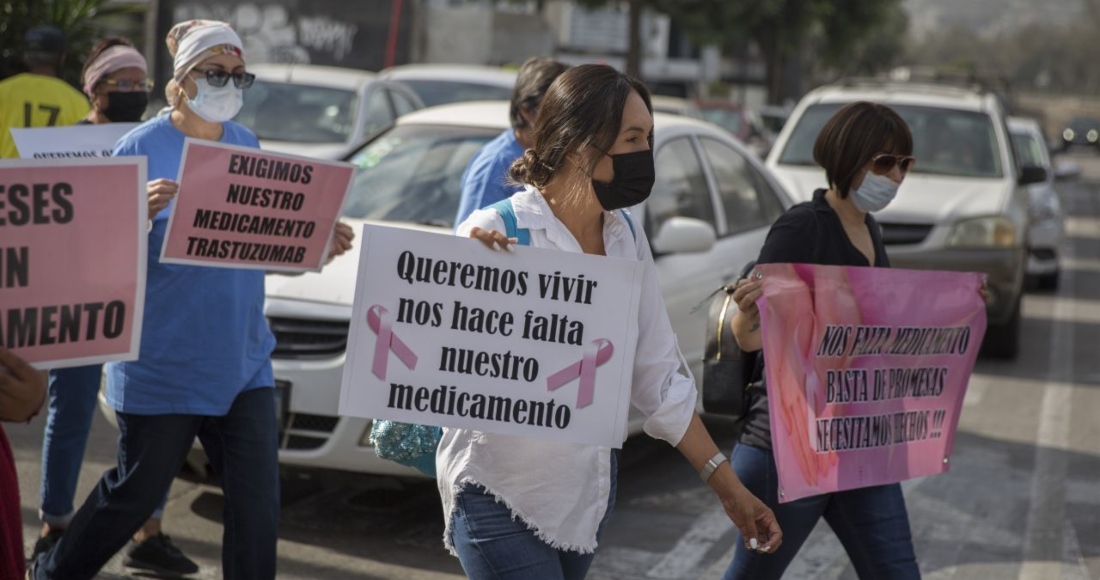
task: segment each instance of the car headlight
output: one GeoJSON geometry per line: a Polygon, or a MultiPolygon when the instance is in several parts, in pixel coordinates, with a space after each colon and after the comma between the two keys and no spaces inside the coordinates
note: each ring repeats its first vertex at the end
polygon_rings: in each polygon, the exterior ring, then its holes
{"type": "Polygon", "coordinates": [[[1100,133],[1096,129],[1092,129],[1086,134],[1087,140],[1091,143],[1095,143],[1100,137],[1100,133]]]}
{"type": "Polygon", "coordinates": [[[1074,130],[1068,128],[1063,131],[1063,136],[1066,141],[1071,141],[1075,138],[1076,134],[1075,134],[1074,130]]]}
{"type": "Polygon", "coordinates": [[[947,246],[953,248],[1005,248],[1014,247],[1017,243],[1017,233],[1015,225],[1005,217],[985,217],[958,222],[952,230],[947,240],[947,246]]]}

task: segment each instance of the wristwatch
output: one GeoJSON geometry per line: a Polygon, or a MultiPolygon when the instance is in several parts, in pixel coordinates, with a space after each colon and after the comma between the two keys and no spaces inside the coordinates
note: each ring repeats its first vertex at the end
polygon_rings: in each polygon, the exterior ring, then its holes
{"type": "Polygon", "coordinates": [[[699,475],[700,479],[706,484],[714,472],[720,465],[729,460],[723,453],[718,452],[715,456],[708,460],[700,470],[699,475]]]}

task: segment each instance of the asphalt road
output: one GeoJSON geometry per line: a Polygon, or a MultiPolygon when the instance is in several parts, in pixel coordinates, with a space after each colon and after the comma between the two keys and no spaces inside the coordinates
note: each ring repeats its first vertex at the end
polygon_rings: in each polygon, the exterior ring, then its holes
{"type": "MultiPolygon", "coordinates": [[[[1024,304],[1024,348],[1019,360],[1009,363],[980,360],[969,387],[950,473],[904,484],[921,569],[926,579],[1100,580],[1100,155],[1082,154],[1073,157],[1083,168],[1082,180],[1060,188],[1069,215],[1065,273],[1057,293],[1029,293],[1024,304]]],[[[311,578],[432,580],[463,578],[459,564],[441,548],[442,516],[434,485],[334,473],[289,473],[285,476],[279,560],[280,579],[311,578]]],[[[663,443],[637,437],[624,450],[617,508],[589,578],[594,580],[718,578],[732,557],[733,527],[682,457],[663,443]]],[[[165,522],[166,532],[202,566],[201,578],[219,578],[222,494],[216,484],[183,476],[173,484],[165,522]]],[[[37,507],[42,418],[30,425],[7,425],[18,463],[28,552],[38,531],[37,507]]],[[[838,541],[822,523],[806,544],[785,577],[794,580],[848,580],[856,577],[838,541]]],[[[115,431],[97,414],[77,496],[83,499],[103,471],[114,464],[115,431]]],[[[726,422],[707,422],[725,449],[732,443],[726,422]]],[[[101,576],[115,579],[126,575],[117,558],[101,576]]]]}

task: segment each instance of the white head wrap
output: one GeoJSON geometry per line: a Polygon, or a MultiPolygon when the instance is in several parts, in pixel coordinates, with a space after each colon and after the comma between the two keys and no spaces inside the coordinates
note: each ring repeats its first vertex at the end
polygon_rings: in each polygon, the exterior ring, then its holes
{"type": "Polygon", "coordinates": [[[206,21],[199,25],[193,26],[186,30],[179,40],[174,62],[174,79],[180,84],[186,74],[202,61],[216,54],[233,54],[243,59],[243,44],[239,36],[227,23],[214,21],[206,21]]]}

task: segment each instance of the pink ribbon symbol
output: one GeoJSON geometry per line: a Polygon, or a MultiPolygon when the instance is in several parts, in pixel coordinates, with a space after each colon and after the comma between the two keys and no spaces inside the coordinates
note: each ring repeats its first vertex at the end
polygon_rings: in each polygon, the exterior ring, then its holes
{"type": "Polygon", "coordinates": [[[411,370],[415,370],[417,362],[417,356],[392,330],[393,321],[385,307],[374,305],[369,308],[367,315],[368,324],[378,337],[375,346],[372,370],[373,374],[382,380],[386,380],[387,367],[390,350],[411,370]]]}
{"type": "Polygon", "coordinates": [[[581,360],[555,373],[547,378],[548,391],[554,391],[573,381],[573,379],[580,378],[580,386],[576,405],[579,410],[592,404],[594,396],[596,368],[610,360],[614,350],[613,345],[608,339],[596,339],[588,345],[581,360]]]}

